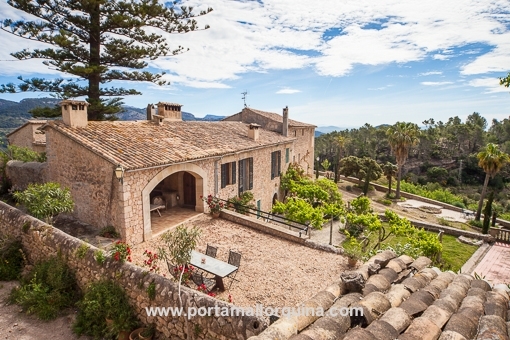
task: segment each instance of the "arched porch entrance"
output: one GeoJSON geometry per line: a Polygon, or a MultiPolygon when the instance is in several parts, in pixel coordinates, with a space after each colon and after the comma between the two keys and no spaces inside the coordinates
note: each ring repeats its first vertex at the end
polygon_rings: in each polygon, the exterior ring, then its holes
{"type": "Polygon", "coordinates": [[[204,203],[200,198],[204,193],[207,177],[205,171],[199,167],[193,164],[181,164],[168,167],[159,172],[146,186],[142,191],[144,226],[144,241],[151,239],[153,235],[157,235],[200,214],[204,211],[204,203]]]}

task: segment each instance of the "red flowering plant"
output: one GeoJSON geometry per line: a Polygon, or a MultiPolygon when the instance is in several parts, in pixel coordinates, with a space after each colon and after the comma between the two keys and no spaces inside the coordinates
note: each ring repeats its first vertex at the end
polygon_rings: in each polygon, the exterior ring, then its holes
{"type": "Polygon", "coordinates": [[[211,213],[219,213],[225,206],[224,202],[223,202],[217,197],[213,196],[210,194],[206,197],[201,197],[204,202],[206,202],[209,208],[211,213]]]}
{"type": "Polygon", "coordinates": [[[182,265],[174,267],[174,271],[173,275],[177,280],[179,276],[182,271],[182,281],[185,285],[186,284],[192,279],[192,274],[195,269],[195,267],[191,265],[188,265],[184,266],[184,272],[183,270],[183,266],[182,265]]]}
{"type": "MultiPolygon", "coordinates": [[[[158,273],[160,272],[160,268],[158,265],[159,259],[160,259],[159,255],[155,252],[150,252],[152,251],[145,250],[143,254],[147,257],[143,262],[143,266],[148,268],[150,273],[151,272],[158,273]]],[[[163,276],[167,276],[164,273],[163,276]]]]}
{"type": "Polygon", "coordinates": [[[118,241],[116,242],[115,242],[110,252],[110,254],[116,262],[117,261],[122,262],[126,261],[131,262],[131,250],[130,246],[126,243],[122,241],[118,241]]]}

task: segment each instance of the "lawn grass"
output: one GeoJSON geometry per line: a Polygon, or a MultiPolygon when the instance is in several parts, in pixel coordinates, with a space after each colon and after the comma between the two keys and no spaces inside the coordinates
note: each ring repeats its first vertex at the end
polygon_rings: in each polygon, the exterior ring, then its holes
{"type": "MultiPolygon", "coordinates": [[[[435,265],[440,267],[443,270],[451,270],[455,272],[458,272],[464,264],[478,248],[477,246],[469,245],[457,241],[456,236],[447,235],[443,235],[442,245],[443,243],[442,259],[442,263],[440,264],[435,263],[435,265]]],[[[398,244],[403,245],[407,242],[407,237],[403,236],[396,236],[392,235],[382,243],[381,249],[388,246],[395,248],[398,244]]],[[[375,245],[378,237],[376,233],[369,234],[370,245],[375,245]]],[[[347,240],[343,245],[347,248],[349,247],[347,240]]],[[[436,235],[438,234],[435,232],[428,232],[436,235]]]]}

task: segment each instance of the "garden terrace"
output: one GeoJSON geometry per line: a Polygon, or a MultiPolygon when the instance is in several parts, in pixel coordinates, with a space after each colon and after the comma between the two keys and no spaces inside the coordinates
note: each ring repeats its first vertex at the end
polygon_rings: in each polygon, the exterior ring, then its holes
{"type": "MultiPolygon", "coordinates": [[[[267,307],[275,307],[294,306],[310,297],[316,292],[326,287],[339,278],[340,274],[347,269],[347,259],[339,255],[311,248],[278,238],[223,219],[212,219],[204,214],[204,218],[192,223],[200,228],[202,233],[197,249],[205,254],[206,244],[218,246],[217,258],[226,262],[228,258],[229,249],[236,250],[242,254],[240,269],[230,291],[226,291],[217,295],[219,299],[227,300],[230,293],[236,306],[250,306],[254,307],[259,303],[267,307]]],[[[150,241],[136,246],[133,250],[133,262],[140,265],[146,259],[143,255],[144,250],[156,251],[161,242],[158,237],[150,241]]],[[[165,264],[161,264],[161,273],[169,275],[165,264]]],[[[227,289],[231,279],[227,278],[225,281],[227,289]]]]}

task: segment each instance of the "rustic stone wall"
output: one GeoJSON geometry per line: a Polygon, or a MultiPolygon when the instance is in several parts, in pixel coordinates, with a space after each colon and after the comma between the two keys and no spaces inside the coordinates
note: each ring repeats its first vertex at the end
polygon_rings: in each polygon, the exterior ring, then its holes
{"type": "Polygon", "coordinates": [[[37,152],[45,152],[45,145],[46,135],[36,129],[40,127],[45,123],[27,123],[11,134],[8,137],[9,144],[29,148],[37,152]]]}
{"type": "Polygon", "coordinates": [[[44,183],[46,177],[47,163],[33,162],[24,162],[12,160],[7,163],[6,170],[6,175],[11,181],[13,189],[18,190],[23,190],[27,188],[28,184],[35,183],[44,183]]]}
{"type": "MultiPolygon", "coordinates": [[[[145,307],[179,307],[178,288],[176,283],[157,274],[146,272],[141,268],[130,263],[120,263],[109,259],[102,266],[94,260],[94,252],[99,249],[87,243],[89,247],[83,259],[77,256],[76,251],[84,242],[23,213],[17,209],[0,201],[0,235],[10,235],[21,239],[27,259],[33,263],[59,253],[66,259],[69,266],[75,272],[79,287],[84,290],[90,283],[102,279],[110,279],[116,281],[126,290],[131,304],[139,319],[146,324],[155,323],[158,331],[163,333],[168,338],[186,339],[185,334],[194,335],[195,340],[243,340],[260,333],[264,327],[263,321],[259,318],[254,316],[219,316],[193,317],[186,323],[185,317],[150,317],[146,315],[145,307]],[[151,301],[147,293],[147,288],[153,281],[156,291],[155,299],[151,301]]],[[[217,305],[220,308],[234,306],[186,287],[181,287],[181,294],[184,310],[188,307],[213,307],[217,305]]]]}
{"type": "Polygon", "coordinates": [[[305,171],[306,174],[313,175],[313,169],[315,168],[314,143],[314,128],[310,127],[305,128],[289,127],[289,137],[297,138],[292,148],[291,157],[290,161],[298,163],[305,171]]]}
{"type": "Polygon", "coordinates": [[[122,207],[116,195],[119,191],[120,184],[114,173],[115,166],[91,151],[53,129],[46,129],[47,139],[47,181],[54,181],[70,189],[75,205],[73,216],[84,222],[100,228],[109,225],[114,225],[125,238],[119,218],[119,213],[122,207]]]}

